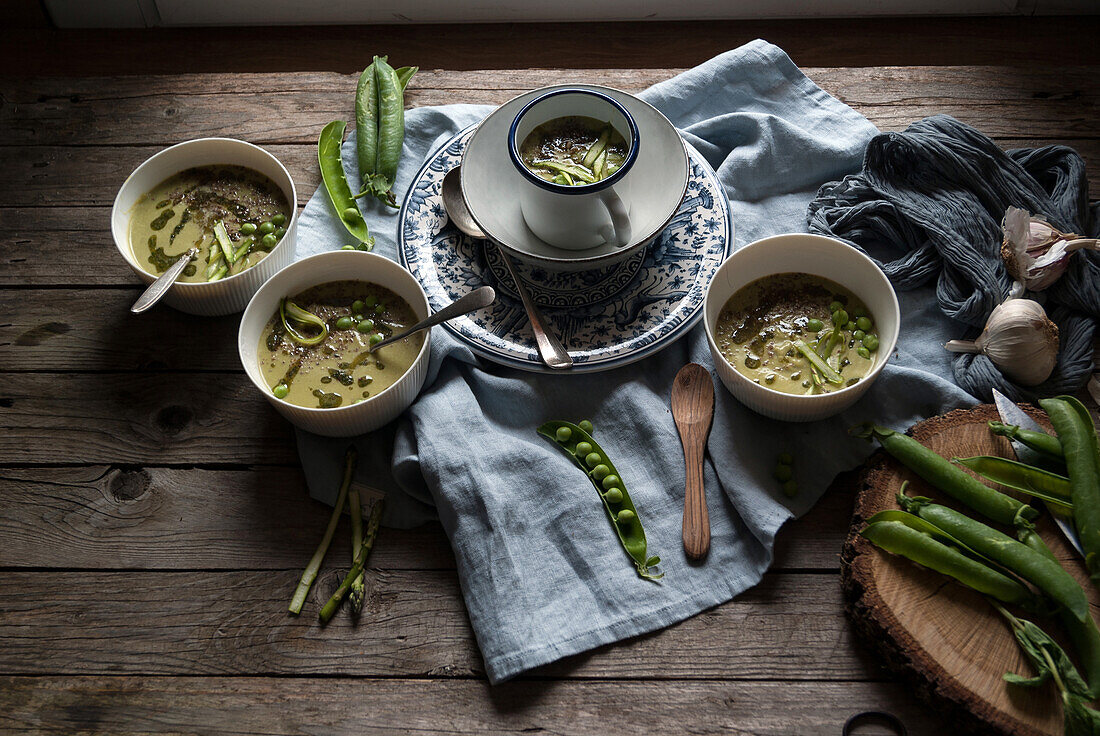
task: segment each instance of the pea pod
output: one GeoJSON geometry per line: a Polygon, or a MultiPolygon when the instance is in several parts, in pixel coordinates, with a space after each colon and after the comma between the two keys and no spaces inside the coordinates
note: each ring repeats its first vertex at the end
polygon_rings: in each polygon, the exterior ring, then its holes
{"type": "Polygon", "coordinates": [[[360,179],[364,190],[368,188],[368,182],[375,172],[378,141],[378,111],[377,88],[375,82],[375,65],[373,61],[361,74],[358,81],[355,100],[356,120],[356,148],[360,179]]]}
{"type": "Polygon", "coordinates": [[[396,206],[395,199],[392,188],[395,181],[404,138],[404,113],[403,88],[394,70],[384,58],[374,57],[375,80],[378,103],[378,131],[377,154],[375,169],[375,183],[372,188],[376,196],[381,198],[391,206],[396,206]]]}
{"type": "Polygon", "coordinates": [[[949,576],[973,589],[1007,603],[1025,603],[1031,599],[1031,592],[1018,582],[942,543],[928,535],[899,520],[870,521],[860,534],[882,549],[904,557],[935,571],[949,576]]]}
{"type": "Polygon", "coordinates": [[[1018,426],[990,420],[988,424],[990,430],[993,434],[1016,440],[1033,450],[1052,460],[1064,461],[1064,452],[1059,439],[1044,432],[1024,429],[1018,426]]]}
{"type": "Polygon", "coordinates": [[[1056,431],[1064,452],[1074,510],[1073,519],[1085,557],[1086,566],[1094,583],[1100,584],[1100,449],[1098,445],[1097,434],[1088,411],[1081,402],[1071,396],[1061,396],[1056,398],[1040,400],[1040,404],[1047,413],[1056,431]]]}
{"type": "Polygon", "coordinates": [[[906,511],[914,513],[981,555],[995,562],[1029,582],[1067,610],[1073,616],[1083,622],[1089,617],[1088,601],[1080,585],[1052,558],[984,524],[947,507],[933,503],[930,499],[899,494],[898,500],[906,511]]]}
{"type": "Polygon", "coordinates": [[[655,581],[663,577],[663,573],[654,574],[650,569],[660,563],[660,558],[656,556],[647,557],[647,543],[640,517],[614,464],[590,434],[576,424],[562,421],[550,421],[539,427],[536,432],[557,444],[579,468],[585,472],[601,497],[606,512],[625,550],[633,562],[640,577],[655,581]]]}
{"type": "Polygon", "coordinates": [[[318,146],[318,161],[328,198],[341,222],[350,234],[360,242],[373,243],[366,224],[353,197],[344,172],[341,156],[341,148],[346,122],[337,120],[326,125],[319,137],[318,146]]]}
{"type": "Polygon", "coordinates": [[[997,523],[1013,526],[1032,521],[1039,515],[1037,510],[1008,495],[989,487],[911,437],[893,430],[870,424],[865,424],[852,430],[853,435],[867,439],[876,438],[888,453],[933,486],[997,523]]]}
{"type": "Polygon", "coordinates": [[[994,456],[976,456],[965,458],[953,458],[953,462],[974,471],[989,480],[1033,496],[1064,509],[1072,509],[1069,479],[1048,471],[1005,458],[994,456]]]}

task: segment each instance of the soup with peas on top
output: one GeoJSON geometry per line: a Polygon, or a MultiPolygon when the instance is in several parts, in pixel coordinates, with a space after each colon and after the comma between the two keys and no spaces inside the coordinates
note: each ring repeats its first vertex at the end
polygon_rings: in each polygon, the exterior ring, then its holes
{"type": "Polygon", "coordinates": [[[273,249],[285,234],[292,210],[281,189],[265,175],[246,167],[230,165],[211,165],[188,169],[170,177],[139,198],[131,211],[129,241],[134,257],[144,270],[160,275],[192,247],[200,249],[178,280],[186,282],[209,282],[235,275],[258,263],[273,249]]]}
{"type": "Polygon", "coordinates": [[[338,281],[321,284],[284,300],[262,331],[258,347],[259,367],[274,396],[297,405],[310,408],[334,408],[354,404],[378,394],[395,383],[414,363],[423,344],[424,333],[420,332],[368,353],[369,347],[412,326],[418,320],[408,303],[392,291],[375,284],[359,281],[338,281]]]}
{"type": "Polygon", "coordinates": [[[803,273],[782,273],[758,279],[742,287],[727,301],[718,317],[715,333],[717,346],[725,359],[739,372],[759,385],[784,393],[809,395],[833,392],[855,384],[873,368],[879,341],[874,320],[867,308],[851,291],[828,279],[803,273]]]}
{"type": "Polygon", "coordinates": [[[586,116],[568,116],[553,119],[534,128],[524,139],[520,147],[520,156],[526,168],[539,177],[555,184],[577,186],[594,183],[608,177],[621,167],[627,153],[627,143],[623,136],[608,123],[586,116]]]}

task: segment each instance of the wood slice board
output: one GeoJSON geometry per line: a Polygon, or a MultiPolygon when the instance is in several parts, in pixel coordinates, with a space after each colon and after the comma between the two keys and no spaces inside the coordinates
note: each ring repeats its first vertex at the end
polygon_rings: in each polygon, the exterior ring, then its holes
{"type": "MultiPolygon", "coordinates": [[[[947,577],[876,548],[858,534],[869,517],[882,510],[899,508],[895,498],[902,482],[909,479],[908,495],[926,495],[972,516],[977,515],[927,484],[880,449],[867,461],[861,474],[852,523],[842,554],[842,577],[847,611],[858,633],[876,650],[887,668],[900,674],[943,715],[945,727],[979,734],[1055,736],[1063,733],[1061,701],[1051,684],[1035,689],[1010,686],[1001,679],[1006,670],[1033,675],[1002,618],[979,594],[947,577]]],[[[988,432],[987,421],[999,419],[994,405],[983,405],[927,419],[913,426],[907,433],[946,458],[987,454],[1015,458],[1009,441],[988,432]]],[[[1037,528],[1061,563],[1083,584],[1095,618],[1100,607],[1100,596],[1088,580],[1082,563],[1044,513],[1037,528]]],[[[1032,619],[1066,645],[1065,638],[1051,619],[1032,619]]],[[[1051,427],[1044,413],[1033,407],[1021,406],[1045,428],[1051,427]]]]}

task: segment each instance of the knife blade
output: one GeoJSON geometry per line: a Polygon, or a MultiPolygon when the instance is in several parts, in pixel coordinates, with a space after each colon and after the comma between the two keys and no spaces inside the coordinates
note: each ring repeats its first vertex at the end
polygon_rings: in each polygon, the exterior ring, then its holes
{"type": "MultiPolygon", "coordinates": [[[[1019,426],[1023,429],[1041,432],[1046,431],[1015,403],[994,388],[993,390],[994,402],[1002,423],[1019,426]]],[[[1042,466],[1044,457],[1034,450],[1015,439],[1009,439],[1019,461],[1027,464],[1042,466]]],[[[1085,556],[1075,530],[1070,522],[1056,514],[1048,507],[1051,512],[1051,516],[1065,537],[1081,557],[1085,556]]]]}

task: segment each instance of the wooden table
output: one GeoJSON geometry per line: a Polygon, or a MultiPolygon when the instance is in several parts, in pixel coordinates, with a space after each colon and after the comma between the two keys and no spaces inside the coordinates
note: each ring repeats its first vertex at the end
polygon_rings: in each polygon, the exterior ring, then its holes
{"type": "MultiPolygon", "coordinates": [[[[853,499],[843,490],[827,494],[810,514],[781,532],[774,565],[761,584],[735,600],[663,631],[564,660],[497,687],[488,686],[460,596],[452,553],[437,524],[411,531],[383,530],[367,571],[368,599],[358,626],[344,614],[322,629],[313,615],[288,616],[286,603],[330,511],[306,495],[290,428],[260,399],[239,368],[235,345],[236,318],[200,319],[162,308],[137,318],[127,312],[141,285],[115,252],[108,226],[109,205],[125,176],[150,154],[171,143],[205,135],[232,135],[263,145],[289,166],[304,203],[319,182],[314,143],[322,125],[335,118],[351,119],[356,70],[381,48],[371,40],[385,37],[391,60],[424,66],[408,93],[409,106],[462,102],[499,103],[529,88],[566,79],[639,89],[759,34],[782,43],[813,80],[888,131],[935,112],[950,113],[1012,147],[1067,142],[1088,158],[1094,197],[1100,190],[1100,65],[1080,66],[1099,29],[1096,20],[724,23],[632,26],[614,44],[590,45],[608,26],[475,26],[464,44],[455,28],[105,32],[7,31],[2,39],[5,78],[0,83],[0,467],[0,731],[354,733],[447,732],[838,734],[846,716],[864,709],[892,709],[918,734],[935,734],[935,714],[883,671],[853,637],[842,611],[837,559],[853,499]],[[166,43],[172,53],[153,59],[149,51],[166,43]]],[[[306,608],[314,612],[346,565],[337,552],[322,573],[306,608]]]]}

